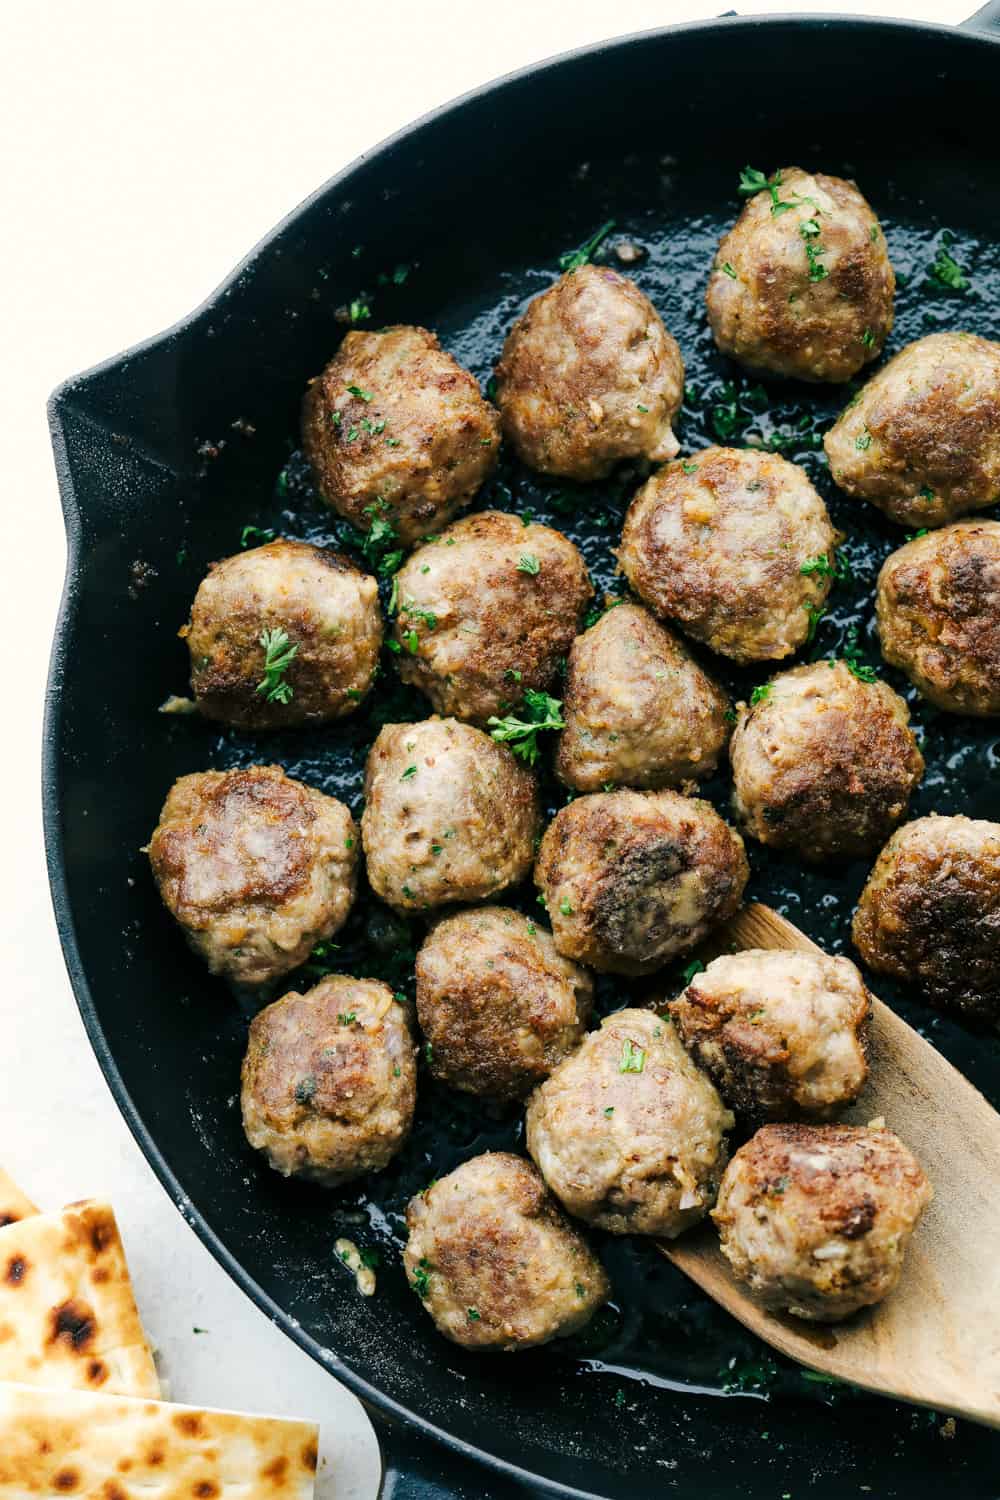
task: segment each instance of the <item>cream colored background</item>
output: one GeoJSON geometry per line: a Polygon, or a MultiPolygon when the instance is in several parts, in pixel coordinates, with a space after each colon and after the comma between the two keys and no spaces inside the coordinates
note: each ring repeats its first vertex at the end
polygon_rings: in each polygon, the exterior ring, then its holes
{"type": "MultiPolygon", "coordinates": [[[[710,17],[729,7],[761,15],[773,6],[736,0],[572,0],[384,0],[369,7],[319,0],[0,0],[0,476],[3,520],[0,595],[0,681],[6,834],[0,876],[0,1160],[47,1206],[93,1192],[109,1192],[118,1207],[147,1325],[162,1349],[178,1399],[308,1415],[324,1423],[324,1496],[370,1500],[377,1487],[377,1458],[370,1429],[355,1400],[276,1331],[228,1281],[163,1194],[129,1137],[90,1054],[65,977],[47,894],[38,789],[43,684],[64,562],[62,526],[45,422],[45,399],[57,381],[174,322],[202,299],[271,225],[343,164],[422,112],[498,74],[582,43],[674,21],[710,17]]],[[[976,0],[900,0],[897,5],[857,2],[842,10],[958,22],[976,0]]],[[[825,85],[817,62],[817,97],[825,85]]]]}

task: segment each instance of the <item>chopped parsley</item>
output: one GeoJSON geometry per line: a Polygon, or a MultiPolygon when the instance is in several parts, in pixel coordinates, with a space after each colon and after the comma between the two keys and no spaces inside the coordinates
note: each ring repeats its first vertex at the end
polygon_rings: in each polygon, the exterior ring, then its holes
{"type": "Polygon", "coordinates": [[[402,634],[402,641],[410,655],[415,655],[418,653],[419,645],[419,637],[416,631],[412,629],[402,634]]]}
{"type": "MultiPolygon", "coordinates": [[[[705,965],[702,961],[695,959],[684,969],[682,977],[686,985],[690,984],[695,975],[705,970],[705,965]]],[[[768,691],[769,691],[769,685],[765,685],[768,691]]],[[[755,689],[756,693],[760,689],[755,689]]]]}
{"type": "Polygon", "coordinates": [[[935,493],[929,486],[923,486],[919,492],[919,498],[920,498],[926,501],[933,501],[935,498],[935,493]]]}
{"type": "Polygon", "coordinates": [[[772,683],[765,683],[757,686],[752,690],[750,701],[751,707],[755,706],[759,703],[767,701],[771,695],[772,691],[772,683]]]}
{"type": "Polygon", "coordinates": [[[286,704],[293,698],[293,688],[284,678],[284,674],[297,654],[300,646],[290,642],[288,635],[281,627],[263,630],[258,641],[265,651],[264,676],[257,685],[256,691],[264,696],[267,702],[286,704]]]}
{"type": "Polygon", "coordinates": [[[649,407],[641,403],[636,403],[637,410],[645,414],[649,412],[649,407]]]}
{"type": "Polygon", "coordinates": [[[906,540],[910,541],[918,539],[929,534],[928,532],[928,528],[921,528],[914,532],[906,534],[906,540]]]}
{"type": "Polygon", "coordinates": [[[945,230],[942,235],[941,242],[934,260],[928,271],[928,280],[938,287],[951,291],[963,292],[969,288],[970,283],[963,269],[950,253],[949,247],[953,241],[950,231],[945,230]]]}
{"type": "Polygon", "coordinates": [[[843,654],[843,659],[848,669],[854,677],[863,682],[872,683],[877,680],[877,674],[874,668],[861,661],[858,628],[856,624],[851,624],[846,633],[843,654]]]}
{"type": "Polygon", "coordinates": [[[405,781],[414,777],[417,773],[417,766],[414,764],[408,766],[400,776],[400,780],[405,781]]]}
{"type": "Polygon", "coordinates": [[[644,1049],[630,1039],[626,1039],[623,1043],[621,1057],[619,1064],[619,1073],[642,1073],[645,1063],[646,1053],[644,1049]]]}
{"type": "Polygon", "coordinates": [[[564,273],[576,270],[589,262],[598,248],[615,226],[615,221],[611,219],[600,226],[593,236],[577,249],[573,251],[563,253],[559,258],[559,267],[564,273]]]}
{"type": "Polygon", "coordinates": [[[872,441],[872,435],[866,428],[855,438],[855,448],[859,451],[866,451],[871,447],[872,441]]]}
{"type": "Polygon", "coordinates": [[[356,1012],[351,1011],[346,1013],[338,1013],[338,1025],[345,1027],[352,1025],[357,1019],[356,1012]]]}
{"type": "Polygon", "coordinates": [[[697,474],[698,468],[697,464],[682,459],[681,465],[682,471],[687,475],[697,474]]]}
{"type": "Polygon", "coordinates": [[[429,631],[433,631],[437,628],[438,620],[435,613],[420,606],[411,598],[404,599],[400,612],[410,619],[424,624],[429,631]]]}
{"type": "Polygon", "coordinates": [[[829,274],[827,267],[822,264],[818,258],[826,253],[825,247],[816,242],[820,232],[820,226],[814,218],[802,222],[799,226],[799,231],[805,242],[805,250],[807,259],[809,282],[815,283],[827,278],[829,274]]]}
{"type": "Polygon", "coordinates": [[[373,398],[373,393],[367,391],[356,385],[348,385],[345,390],[351,395],[367,403],[371,402],[373,398]]]}
{"type": "Polygon", "coordinates": [[[540,563],[537,557],[532,554],[523,554],[520,558],[517,564],[517,571],[533,576],[537,576],[540,571],[540,563]]]}
{"type": "Polygon", "coordinates": [[[875,340],[875,335],[870,327],[866,327],[861,336],[861,342],[864,348],[869,350],[873,347],[875,340]]]}
{"type": "Polygon", "coordinates": [[[723,273],[732,279],[737,279],[737,272],[730,262],[726,261],[721,268],[723,273]]]}
{"type": "Polygon", "coordinates": [[[768,187],[768,181],[764,173],[748,165],[741,170],[738,187],[739,195],[748,197],[755,195],[768,187]]]}
{"type": "Polygon", "coordinates": [[[467,1319],[471,1322],[479,1322],[481,1319],[481,1314],[475,1307],[467,1307],[467,1319]]]}
{"type": "Polygon", "coordinates": [[[526,689],[522,709],[526,717],[520,718],[512,713],[503,718],[493,716],[487,721],[491,736],[496,742],[508,744],[514,754],[532,766],[537,762],[539,750],[537,733],[544,730],[561,730],[566,726],[562,714],[562,702],[540,690],[526,689]]]}
{"type": "Polygon", "coordinates": [[[348,307],[349,320],[352,324],[368,320],[371,316],[371,307],[363,296],[353,298],[348,307]]]}
{"type": "Polygon", "coordinates": [[[384,508],[384,502],[365,507],[365,513],[370,519],[369,528],[360,545],[361,554],[383,576],[389,576],[397,571],[402,562],[403,552],[398,545],[398,535],[393,525],[381,512],[384,508]]]}
{"type": "Polygon", "coordinates": [[[251,524],[243,526],[239,545],[244,549],[251,545],[262,545],[274,541],[277,533],[271,528],[261,528],[251,524]]]}
{"type": "Polygon", "coordinates": [[[810,601],[806,601],[805,606],[809,621],[806,637],[806,643],[812,642],[815,636],[818,625],[827,612],[825,606],[818,607],[810,601]]]}
{"type": "Polygon", "coordinates": [[[434,1269],[426,1257],[422,1257],[413,1271],[412,1287],[423,1300],[429,1296],[430,1289],[429,1282],[429,1273],[434,1269]]]}
{"type": "Polygon", "coordinates": [[[606,1118],[610,1118],[614,1113],[614,1106],[606,1106],[603,1112],[606,1118]]]}
{"type": "Polygon", "coordinates": [[[559,910],[562,915],[567,916],[572,916],[574,910],[570,902],[568,897],[564,897],[560,904],[559,910]]]}
{"type": "Polygon", "coordinates": [[[800,566],[800,574],[805,576],[814,575],[832,578],[839,582],[849,581],[852,575],[849,561],[839,553],[835,553],[832,560],[828,554],[824,553],[809,559],[800,566]]]}

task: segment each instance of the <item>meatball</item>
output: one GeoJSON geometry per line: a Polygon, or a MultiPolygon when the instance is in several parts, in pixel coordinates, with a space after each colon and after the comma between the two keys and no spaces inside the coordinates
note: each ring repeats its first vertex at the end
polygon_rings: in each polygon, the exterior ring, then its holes
{"type": "Polygon", "coordinates": [[[620,460],[643,458],[656,462],[674,457],[679,447],[672,428],[683,398],[684,369],[679,349],[647,297],[632,281],[609,268],[587,264],[567,273],[532,302],[508,334],[496,372],[496,396],[506,438],[523,461],[535,470],[585,481],[606,477],[620,460]]]}
{"type": "Polygon", "coordinates": [[[526,691],[547,689],[571,644],[592,591],[582,555],[559,531],[500,512],[482,512],[460,520],[438,539],[416,550],[397,576],[396,638],[402,648],[398,657],[400,676],[426,694],[436,711],[482,724],[522,702],[526,691]]]}
{"type": "Polygon", "coordinates": [[[714,1201],[728,1153],[724,1134],[734,1121],[710,1081],[688,1057],[672,1025],[647,1009],[624,1009],[606,1019],[530,1098],[526,1118],[526,1143],[547,1184],[572,1214],[615,1234],[638,1233],[673,1238],[703,1217],[714,1201]]]}
{"type": "Polygon", "coordinates": [[[593,1006],[593,984],[586,971],[558,954],[550,934],[516,911],[501,907],[487,907],[446,917],[432,929],[416,958],[416,1002],[432,1073],[451,1086],[470,1093],[511,1100],[525,1097],[581,1040],[593,1006]]]}
{"type": "Polygon", "coordinates": [[[485,900],[522,881],[531,869],[540,816],[535,779],[508,750],[477,729],[450,719],[433,719],[413,724],[384,725],[369,752],[365,776],[365,809],[361,826],[369,881],[377,896],[399,911],[429,909],[448,904],[485,900]]]}
{"type": "Polygon", "coordinates": [[[643,607],[620,602],[574,642],[570,652],[563,707],[565,729],[559,739],[555,765],[560,780],[579,791],[597,791],[609,784],[658,789],[712,773],[728,738],[728,698],[692,658],[674,635],[657,623],[643,607]]]}
{"type": "Polygon", "coordinates": [[[713,1217],[720,1230],[721,1249],[736,1274],[769,1310],[786,1311],[810,1321],[837,1322],[887,1297],[899,1281],[908,1240],[934,1193],[918,1161],[895,1135],[884,1128],[838,1125],[768,1124],[735,1154],[725,1173],[713,1217]]]}
{"type": "Polygon", "coordinates": [[[213,564],[196,593],[188,622],[179,633],[187,642],[191,663],[191,686],[201,713],[208,718],[248,730],[317,723],[341,718],[355,711],[373,682],[382,641],[382,622],[376,581],[340,554],[299,541],[281,539],[213,564]]]}
{"type": "Polygon", "coordinates": [[[325,978],[304,994],[292,992],[262,1010],[252,1019],[242,1071],[241,1107],[245,1132],[250,1145],[264,1153],[271,1167],[285,1176],[294,1175],[332,1187],[385,1167],[409,1135],[416,1101],[416,1055],[405,1010],[384,983],[338,975],[325,978]]]}
{"type": "Polygon", "coordinates": [[[984,716],[1000,716],[1000,523],[993,521],[960,523],[915,539],[888,557],[878,579],[877,616],[883,656],[890,664],[904,671],[923,695],[940,708],[951,712],[984,716]]]}
{"type": "Polygon", "coordinates": [[[823,661],[784,672],[755,692],[756,704],[742,706],[730,746],[734,813],[742,830],[768,846],[794,849],[805,859],[818,862],[829,856],[854,857],[874,850],[905,816],[910,795],[923,776],[924,762],[909,724],[908,706],[884,681],[861,681],[844,662],[823,661]]]}
{"type": "Polygon", "coordinates": [[[374,332],[348,332],[336,356],[310,384],[303,404],[303,443],[322,499],[348,521],[365,532],[376,518],[391,524],[405,546],[440,528],[469,503],[497,463],[500,423],[494,410],[482,397],[476,380],[442,349],[436,336],[422,327],[392,326],[374,332]]]}
{"type": "Polygon", "coordinates": [[[809,381],[845,382],[880,354],[893,323],[894,275],[877,217],[853,182],[791,166],[775,173],[766,188],[749,199],[732,229],[721,239],[706,293],[709,320],[718,349],[752,370],[809,381]]]}
{"type": "Polygon", "coordinates": [[[824,1121],[857,1098],[867,1079],[866,1042],[872,999],[857,969],[848,959],[806,952],[751,950],[716,958],[668,1008],[684,1044],[712,1079],[727,1103],[745,1118],[756,1120],[806,1117],[824,1121]]]}
{"type": "Polygon", "coordinates": [[[968,1017],[1000,1026],[1000,823],[955,816],[930,815],[908,823],[894,834],[879,856],[863,890],[853,924],[853,940],[866,965],[916,986],[928,1001],[968,1017]]]}
{"type": "Polygon", "coordinates": [[[332,937],[345,922],[356,893],[358,829],[344,804],[286,776],[281,767],[259,765],[222,772],[210,771],[183,776],[172,786],[147,850],[162,899],[183,930],[190,946],[205,959],[211,972],[245,985],[259,985],[283,976],[305,961],[316,944],[332,937]]]}
{"type": "Polygon", "coordinates": [[[403,1253],[405,1271],[441,1334],[456,1343],[472,1349],[516,1351],[570,1335],[584,1326],[611,1294],[603,1267],[558,1207],[532,1164],[507,1152],[489,1152],[467,1161],[410,1200],[407,1211],[408,1241],[403,1253]]]}
{"type": "Polygon", "coordinates": [[[707,802],[690,799],[672,791],[646,792],[624,790],[581,797],[560,810],[543,836],[534,874],[551,919],[555,944],[560,953],[602,971],[637,976],[649,974],[699,942],[712,927],[733,915],[739,906],[749,873],[742,842],[707,802]]]}
{"type": "Polygon", "coordinates": [[[620,566],[634,590],[657,615],[677,622],[689,635],[738,662],[777,659],[793,654],[810,636],[832,584],[834,549],[838,539],[824,504],[803,470],[779,456],[757,450],[710,447],[687,461],[670,464],[647,481],[634,498],[626,516],[619,556],[620,566]]]}
{"type": "Polygon", "coordinates": [[[972,334],[947,332],[930,335],[908,345],[866,384],[825,435],[824,444],[835,483],[850,495],[871,502],[897,524],[932,528],[1000,500],[1000,344],[972,334]]]}

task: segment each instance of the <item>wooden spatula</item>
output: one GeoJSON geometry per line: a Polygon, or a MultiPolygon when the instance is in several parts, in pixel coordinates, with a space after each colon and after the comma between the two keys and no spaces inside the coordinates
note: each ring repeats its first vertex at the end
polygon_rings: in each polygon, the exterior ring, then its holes
{"type": "MultiPolygon", "coordinates": [[[[912,1238],[900,1284],[885,1302],[841,1324],[823,1326],[764,1310],[732,1276],[710,1223],[661,1248],[664,1254],[737,1319],[779,1351],[809,1367],[873,1391],[1000,1427],[1000,1117],[980,1094],[945,1058],[886,1006],[875,999],[868,1084],[860,1100],[843,1118],[861,1124],[879,1116],[916,1153],[935,1189],[935,1196],[912,1238]]],[[[771,909],[758,903],[744,909],[700,950],[705,961],[722,953],[756,948],[817,950],[817,945],[771,909]]]]}

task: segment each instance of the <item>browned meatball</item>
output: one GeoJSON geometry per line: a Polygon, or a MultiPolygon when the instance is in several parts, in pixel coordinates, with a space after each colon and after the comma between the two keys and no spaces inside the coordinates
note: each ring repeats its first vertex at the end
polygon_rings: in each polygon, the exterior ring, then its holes
{"type": "Polygon", "coordinates": [[[416,724],[386,724],[377,737],[367,759],[362,833],[370,885],[379,897],[401,912],[485,900],[524,880],[531,867],[540,816],[534,776],[505,748],[477,729],[450,719],[431,719],[416,724]]]}
{"type": "Polygon", "coordinates": [[[733,915],[739,906],[749,873],[742,842],[707,802],[687,798],[672,791],[646,792],[624,790],[581,797],[559,811],[542,838],[534,877],[546,903],[558,951],[601,971],[635,975],[649,974],[700,941],[712,927],[733,915]]]}
{"type": "Polygon", "coordinates": [[[736,1153],[726,1170],[713,1216],[720,1230],[721,1249],[737,1275],[766,1307],[813,1321],[836,1322],[886,1298],[899,1281],[909,1239],[933,1191],[918,1161],[893,1133],[883,1128],[837,1125],[769,1124],[736,1153]]]}
{"type": "Polygon", "coordinates": [[[668,1007],[684,1044],[715,1083],[726,1103],[750,1120],[797,1118],[828,1119],[859,1096],[867,1078],[866,1043],[872,999],[857,969],[848,959],[806,952],[751,950],[718,957],[668,1007]]]}
{"type": "Polygon", "coordinates": [[[409,1236],[402,1258],[410,1281],[440,1332],[451,1341],[476,1350],[516,1351],[571,1334],[585,1325],[610,1294],[609,1282],[598,1260],[560,1210],[532,1164],[507,1152],[488,1152],[464,1163],[411,1200],[406,1213],[409,1236]]]}
{"type": "Polygon", "coordinates": [[[252,730],[321,722],[341,718],[355,710],[372,685],[382,641],[382,622],[376,581],[340,554],[297,541],[281,539],[213,564],[195,595],[188,624],[181,629],[191,657],[191,686],[203,716],[252,730]]]}
{"type": "Polygon", "coordinates": [[[309,386],[303,406],[303,444],[323,500],[347,520],[365,532],[376,517],[391,523],[404,546],[442,527],[471,500],[497,462],[500,423],[494,410],[482,397],[475,379],[441,348],[436,336],[424,328],[400,325],[369,332],[349,331],[335,357],[309,386]]]}
{"type": "Polygon", "coordinates": [[[597,791],[609,784],[653,789],[678,785],[690,778],[708,775],[715,768],[728,736],[729,700],[674,636],[641,607],[624,602],[608,610],[598,622],[576,639],[570,652],[564,697],[565,731],[560,735],[555,765],[558,776],[567,785],[581,791],[597,791]]]}
{"type": "Polygon", "coordinates": [[[404,1006],[397,1002],[388,986],[373,980],[330,975],[304,994],[289,993],[257,1014],[252,1021],[242,1071],[241,1108],[246,1139],[284,1176],[295,1175],[332,1187],[387,1166],[410,1132],[416,1097],[415,1050],[404,1006]]]}
{"type": "Polygon", "coordinates": [[[928,1001],[967,1016],[1000,1026],[1000,823],[955,816],[932,815],[909,822],[894,834],[879,856],[862,893],[853,924],[853,940],[867,966],[916,986],[928,1001]]]}
{"type": "Polygon", "coordinates": [[[619,555],[621,568],[633,588],[657,615],[677,622],[689,635],[739,662],[782,658],[793,653],[808,639],[831,587],[833,550],[838,540],[823,502],[802,469],[779,456],[757,450],[711,447],[687,460],[664,467],[640,489],[627,512],[619,555]]]}
{"type": "Polygon", "coordinates": [[[749,198],[735,224],[720,242],[706,294],[709,320],[718,348],[753,370],[810,381],[846,382],[866,363],[877,358],[892,327],[895,278],[875,212],[851,181],[789,166],[773,174],[768,187],[749,198]]]}
{"type": "Polygon", "coordinates": [[[878,579],[877,616],[883,655],[888,662],[905,672],[923,695],[940,708],[951,712],[984,716],[1000,716],[1000,523],[993,521],[960,523],[915,539],[888,557],[878,579]]]}
{"type": "Polygon", "coordinates": [[[531,1097],[526,1116],[527,1146],[548,1185],[571,1213],[612,1233],[654,1234],[672,1238],[704,1217],[714,1201],[728,1153],[724,1134],[734,1122],[709,1079],[690,1060],[670,1023],[647,1009],[624,1009],[607,1018],[531,1097]]]}
{"type": "Polygon", "coordinates": [[[852,496],[872,502],[898,525],[937,527],[963,514],[993,504],[1000,496],[1000,344],[968,333],[946,332],[927,336],[905,347],[866,384],[825,435],[824,444],[835,483],[852,496]]]}
{"type": "Polygon", "coordinates": [[[782,673],[765,686],[752,707],[742,705],[729,749],[734,781],[733,809],[742,830],[766,845],[797,850],[806,860],[818,861],[830,856],[857,856],[873,850],[905,816],[911,793],[923,775],[924,762],[910,726],[906,703],[883,681],[863,682],[842,662],[823,661],[782,673]]]}
{"type": "Polygon", "coordinates": [[[620,460],[645,458],[655,462],[674,457],[679,446],[671,428],[682,403],[684,372],[680,351],[647,297],[633,282],[610,269],[587,264],[566,274],[533,301],[508,334],[496,372],[498,402],[505,436],[525,463],[544,472],[586,481],[605,477],[620,460]]]}
{"type": "Polygon", "coordinates": [[[433,928],[416,957],[416,1003],[421,1029],[428,1043],[428,1057],[433,1074],[458,1090],[505,1099],[523,1098],[581,1041],[593,1004],[593,983],[585,970],[559,955],[549,933],[516,911],[501,907],[486,907],[445,918],[433,928]]]}
{"type": "Polygon", "coordinates": [[[592,590],[583,558],[575,545],[558,531],[499,512],[482,512],[460,520],[434,541],[416,550],[397,576],[396,638],[401,647],[398,662],[401,677],[421,689],[438,712],[481,724],[521,703],[527,690],[546,690],[574,637],[592,590]]]}
{"type": "Polygon", "coordinates": [[[358,830],[346,807],[333,798],[287,777],[279,766],[256,766],[223,772],[211,771],[181,777],[171,789],[148,847],[152,871],[165,904],[181,926],[191,947],[205,959],[211,972],[246,985],[260,985],[287,973],[306,960],[316,943],[329,939],[344,924],[356,892],[358,830]]]}

